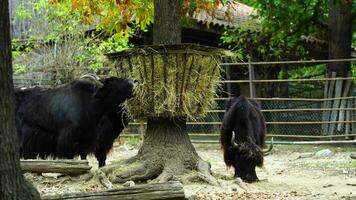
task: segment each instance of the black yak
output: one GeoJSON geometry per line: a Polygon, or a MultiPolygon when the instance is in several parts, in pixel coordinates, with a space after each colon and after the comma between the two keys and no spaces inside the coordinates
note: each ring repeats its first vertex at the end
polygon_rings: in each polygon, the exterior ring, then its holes
{"type": "Polygon", "coordinates": [[[96,129],[96,135],[97,133],[95,144],[95,149],[90,149],[85,152],[81,152],[81,159],[85,159],[87,154],[94,153],[97,159],[99,167],[105,166],[105,163],[107,155],[111,149],[115,140],[120,134],[123,130],[128,124],[129,120],[127,110],[121,105],[113,111],[103,116],[98,125],[96,129]]]}
{"type": "Polygon", "coordinates": [[[258,103],[243,96],[237,96],[239,97],[234,97],[227,102],[226,107],[226,111],[224,115],[222,125],[221,127],[220,140],[223,151],[225,164],[228,166],[233,166],[235,171],[234,177],[239,177],[246,182],[253,182],[258,181],[255,169],[256,166],[262,167],[263,163],[263,158],[264,152],[269,152],[272,148],[272,144],[267,151],[262,150],[265,144],[266,128],[265,120],[260,110],[258,103]]]}
{"type": "Polygon", "coordinates": [[[46,89],[39,87],[34,87],[32,88],[16,88],[14,94],[15,92],[15,111],[16,113],[21,104],[23,104],[34,97],[38,95],[43,91],[46,89]]]}
{"type": "Polygon", "coordinates": [[[52,144],[56,142],[48,135],[46,137],[47,133],[40,130],[34,130],[29,126],[23,123],[21,115],[18,115],[18,110],[20,110],[21,106],[43,92],[46,89],[38,87],[34,87],[32,88],[19,88],[15,89],[15,100],[14,98],[15,106],[15,123],[17,128],[20,150],[20,156],[27,158],[35,158],[38,154],[41,158],[45,158],[45,156],[54,150],[50,150],[53,146],[47,146],[36,145],[36,143],[41,142],[35,139],[37,138],[41,138],[42,134],[46,134],[42,137],[48,141],[41,140],[42,144],[52,144]],[[33,136],[33,132],[37,136],[35,137],[33,136]],[[28,154],[23,154],[24,150],[28,154]],[[35,148],[39,148],[35,150],[35,148]]]}
{"type": "Polygon", "coordinates": [[[99,85],[83,80],[74,81],[70,83],[53,89],[49,89],[41,91],[30,99],[20,104],[15,116],[18,118],[18,132],[20,139],[20,154],[25,158],[34,158],[38,155],[41,157],[51,156],[61,158],[72,158],[76,155],[83,154],[86,152],[94,152],[96,144],[97,134],[96,130],[99,123],[105,115],[114,111],[127,99],[132,97],[135,83],[132,80],[114,77],[104,79],[99,85]]]}

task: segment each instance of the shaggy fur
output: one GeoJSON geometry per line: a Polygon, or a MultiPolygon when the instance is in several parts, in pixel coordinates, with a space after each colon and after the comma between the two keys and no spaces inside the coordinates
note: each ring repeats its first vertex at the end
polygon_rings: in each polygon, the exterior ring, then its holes
{"type": "Polygon", "coordinates": [[[239,177],[247,182],[253,182],[258,180],[254,167],[263,165],[263,154],[262,149],[265,143],[266,127],[264,118],[257,102],[250,100],[243,96],[238,97],[235,97],[229,100],[226,105],[226,110],[221,128],[220,137],[220,142],[223,150],[224,160],[227,166],[233,166],[235,170],[235,177],[239,177]],[[235,133],[235,143],[239,146],[233,147],[231,143],[232,134],[233,130],[235,133]]]}
{"type": "Polygon", "coordinates": [[[16,113],[18,133],[20,140],[20,154],[25,158],[34,158],[38,155],[43,158],[49,156],[71,159],[76,155],[86,152],[90,149],[95,149],[97,136],[97,126],[104,116],[118,108],[120,104],[133,95],[133,82],[127,79],[112,77],[103,80],[103,87],[97,88],[93,83],[86,81],[73,81],[73,82],[54,89],[42,90],[27,100],[20,103],[16,103],[18,106],[16,113]]]}
{"type": "Polygon", "coordinates": [[[96,129],[97,139],[96,137],[95,145],[94,149],[90,149],[85,152],[81,153],[81,159],[85,159],[87,154],[94,153],[98,161],[99,167],[105,166],[105,163],[107,155],[111,149],[116,138],[120,135],[124,128],[128,125],[129,119],[127,114],[127,110],[122,106],[120,106],[112,112],[105,115],[100,121],[96,129]]]}

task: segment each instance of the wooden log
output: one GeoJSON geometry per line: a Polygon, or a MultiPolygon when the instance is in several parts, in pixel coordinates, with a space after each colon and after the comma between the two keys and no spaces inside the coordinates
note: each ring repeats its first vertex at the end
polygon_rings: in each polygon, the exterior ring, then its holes
{"type": "Polygon", "coordinates": [[[141,185],[134,186],[111,190],[99,192],[74,193],[55,196],[43,196],[41,200],[103,200],[118,200],[116,199],[125,200],[139,199],[142,200],[157,200],[161,199],[168,200],[181,200],[185,199],[183,187],[181,183],[177,181],[171,181],[173,182],[161,183],[156,183],[141,185]]]}
{"type": "MultiPolygon", "coordinates": [[[[334,95],[333,94],[335,83],[335,81],[333,80],[330,81],[329,80],[325,87],[324,94],[324,98],[330,98],[334,95]]],[[[322,121],[329,121],[330,119],[330,111],[325,111],[324,113],[323,111],[322,121]]],[[[323,135],[328,135],[329,124],[323,124],[322,127],[322,131],[323,135]]],[[[324,101],[324,108],[331,108],[332,102],[333,101],[324,101]]],[[[331,78],[335,78],[336,76],[336,72],[332,72],[331,78]]]]}
{"type": "MultiPolygon", "coordinates": [[[[342,80],[338,80],[336,81],[335,90],[335,97],[341,97],[342,89],[342,80]]],[[[336,121],[338,116],[338,111],[336,110],[334,110],[331,112],[330,121],[336,121]]],[[[332,136],[335,130],[336,124],[334,123],[330,124],[329,125],[328,134],[332,136]]],[[[338,99],[333,102],[333,108],[339,108],[340,102],[340,100],[338,99]]]]}
{"type": "Polygon", "coordinates": [[[68,175],[77,175],[81,174],[88,173],[92,167],[88,165],[88,161],[84,160],[22,160],[20,161],[21,167],[23,172],[42,173],[60,173],[68,175]]]}
{"type": "MultiPolygon", "coordinates": [[[[347,105],[347,101],[346,99],[342,99],[340,105],[341,110],[339,112],[339,121],[344,121],[345,117],[345,111],[343,110],[346,106],[347,105]]],[[[342,97],[346,97],[350,95],[350,88],[352,80],[346,80],[346,81],[342,95],[342,97]]],[[[337,131],[342,131],[344,124],[345,123],[339,123],[337,126],[337,131]]],[[[348,72],[348,77],[350,77],[352,75],[351,72],[348,72]]],[[[346,133],[346,130],[345,131],[346,133]]]]}
{"type": "Polygon", "coordinates": [[[356,152],[350,154],[350,158],[355,159],[356,159],[356,152]]]}

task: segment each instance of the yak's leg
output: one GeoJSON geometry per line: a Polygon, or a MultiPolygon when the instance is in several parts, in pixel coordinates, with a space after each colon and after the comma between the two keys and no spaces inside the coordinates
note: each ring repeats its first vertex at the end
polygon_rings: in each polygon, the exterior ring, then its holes
{"type": "MultiPolygon", "coordinates": [[[[98,141],[96,142],[97,144],[95,150],[95,156],[98,161],[99,165],[99,167],[101,167],[105,166],[106,163],[105,162],[107,158],[107,155],[112,148],[115,140],[118,136],[119,134],[117,135],[113,133],[114,129],[110,128],[108,129],[110,130],[102,130],[104,131],[100,133],[98,141]]],[[[111,127],[111,122],[110,125],[109,127],[111,127]]]]}
{"type": "Polygon", "coordinates": [[[87,156],[87,154],[82,152],[81,154],[80,152],[80,156],[81,160],[86,160],[87,156]]]}
{"type": "Polygon", "coordinates": [[[106,151],[97,150],[95,153],[95,157],[96,157],[98,161],[99,167],[101,167],[105,166],[105,162],[107,157],[106,152],[106,151]]]}
{"type": "Polygon", "coordinates": [[[55,134],[44,130],[36,126],[33,126],[26,123],[23,123],[21,127],[19,127],[21,132],[19,132],[20,144],[20,155],[24,157],[26,159],[34,159],[38,156],[40,156],[40,158],[44,159],[48,156],[54,153],[54,146],[56,145],[55,134]]]}
{"type": "Polygon", "coordinates": [[[18,131],[19,144],[20,148],[20,156],[24,158],[25,159],[32,159],[36,158],[36,154],[37,154],[35,145],[33,143],[35,135],[33,132],[32,128],[26,124],[22,124],[22,126],[21,127],[17,127],[18,131]]]}
{"type": "Polygon", "coordinates": [[[74,131],[78,129],[76,129],[72,127],[68,127],[61,130],[59,135],[58,138],[56,150],[56,155],[60,158],[64,158],[73,159],[76,154],[77,156],[78,152],[78,148],[79,150],[78,144],[79,142],[77,136],[79,134],[74,131]]]}
{"type": "MultiPolygon", "coordinates": [[[[99,167],[101,167],[105,166],[106,163],[105,163],[107,156],[107,154],[112,147],[112,145],[114,141],[115,140],[110,137],[105,137],[105,135],[100,135],[99,138],[100,138],[97,142],[97,144],[95,150],[95,156],[98,162],[99,167]]],[[[101,134],[113,134],[110,132],[105,132],[101,134]]]]}

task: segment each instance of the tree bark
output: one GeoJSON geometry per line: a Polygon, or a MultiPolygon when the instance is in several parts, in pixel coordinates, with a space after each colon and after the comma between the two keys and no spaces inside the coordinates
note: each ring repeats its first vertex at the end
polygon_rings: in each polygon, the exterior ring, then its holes
{"type": "MultiPolygon", "coordinates": [[[[329,52],[329,59],[341,59],[350,58],[351,54],[352,28],[352,11],[351,13],[352,5],[352,1],[342,0],[341,1],[329,0],[328,40],[329,52]]],[[[328,65],[328,76],[329,78],[332,72],[336,72],[338,77],[346,77],[351,65],[350,62],[330,62],[328,65]]]]}
{"type": "Polygon", "coordinates": [[[39,195],[35,189],[24,179],[20,166],[18,148],[17,136],[15,128],[14,114],[13,95],[12,65],[11,60],[10,29],[8,4],[8,0],[2,0],[0,3],[0,75],[0,149],[0,199],[9,200],[26,200],[39,199],[39,195]]]}
{"type": "Polygon", "coordinates": [[[56,196],[44,196],[42,200],[104,200],[114,200],[118,199],[123,200],[139,199],[142,200],[160,200],[158,199],[167,200],[184,200],[185,198],[184,192],[182,184],[178,182],[173,181],[166,183],[157,183],[141,185],[129,187],[122,188],[108,191],[96,192],[75,193],[56,196]]]}
{"type": "Polygon", "coordinates": [[[123,183],[130,180],[135,181],[142,181],[152,179],[156,182],[166,182],[172,180],[179,180],[186,183],[197,180],[206,182],[213,185],[218,185],[217,181],[211,176],[210,165],[201,159],[196,152],[194,147],[191,142],[187,133],[185,117],[175,117],[171,118],[165,117],[152,117],[148,119],[146,132],[143,144],[136,156],[121,163],[117,163],[101,168],[105,173],[109,174],[109,179],[115,183],[123,183]]]}
{"type": "Polygon", "coordinates": [[[26,172],[39,173],[59,173],[69,175],[77,175],[86,173],[90,172],[91,166],[90,167],[87,160],[21,160],[21,163],[20,161],[22,171],[26,172]]]}
{"type": "Polygon", "coordinates": [[[154,0],[154,13],[153,36],[153,44],[157,45],[162,44],[166,45],[173,44],[181,44],[181,16],[182,0],[154,0]]]}

